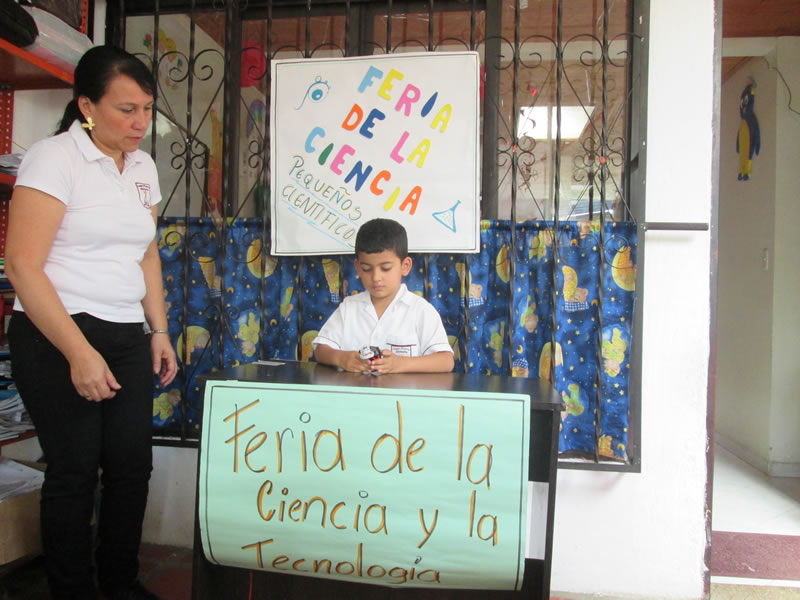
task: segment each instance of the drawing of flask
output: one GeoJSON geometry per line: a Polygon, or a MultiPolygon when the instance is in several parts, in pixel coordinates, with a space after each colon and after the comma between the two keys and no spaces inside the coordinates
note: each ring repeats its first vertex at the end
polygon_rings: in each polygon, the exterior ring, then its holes
{"type": "Polygon", "coordinates": [[[450,208],[444,211],[434,212],[432,215],[437,221],[447,228],[456,233],[455,211],[456,207],[462,202],[459,200],[450,208]]]}

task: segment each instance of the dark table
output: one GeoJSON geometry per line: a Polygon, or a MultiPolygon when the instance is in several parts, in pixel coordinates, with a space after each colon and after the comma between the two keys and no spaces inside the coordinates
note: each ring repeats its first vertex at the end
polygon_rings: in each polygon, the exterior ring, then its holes
{"type": "Polygon", "coordinates": [[[557,465],[557,450],[560,415],[563,405],[555,389],[547,382],[537,379],[445,373],[429,374],[398,374],[375,376],[343,372],[317,363],[276,361],[276,365],[253,363],[207,374],[203,381],[242,381],[290,384],[389,388],[393,389],[446,390],[524,394],[530,397],[531,415],[529,481],[546,484],[547,502],[543,559],[525,559],[525,572],[521,591],[412,588],[401,589],[362,583],[355,583],[222,566],[210,562],[204,557],[196,511],[192,595],[193,600],[253,599],[330,600],[392,599],[405,600],[484,600],[529,598],[547,600],[549,596],[557,465]]]}

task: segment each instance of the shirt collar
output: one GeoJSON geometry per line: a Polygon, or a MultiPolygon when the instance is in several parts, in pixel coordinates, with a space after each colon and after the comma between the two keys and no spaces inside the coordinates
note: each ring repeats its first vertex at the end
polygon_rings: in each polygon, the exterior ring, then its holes
{"type": "Polygon", "coordinates": [[[407,304],[410,299],[408,295],[412,293],[407,289],[406,283],[402,283],[396,295],[391,304],[399,303],[403,303],[407,304]]]}
{"type": "MultiPolygon", "coordinates": [[[[387,309],[394,305],[396,303],[403,303],[408,304],[411,299],[409,295],[412,292],[409,292],[405,283],[402,283],[398,290],[398,291],[387,309]]],[[[368,292],[366,292],[360,296],[356,296],[364,305],[371,306],[372,304],[370,296],[368,292]]]]}
{"type": "MultiPolygon", "coordinates": [[[[87,161],[97,161],[106,158],[114,160],[101,151],[94,143],[83,127],[79,119],[75,119],[69,129],[69,133],[79,149],[87,161]]],[[[131,153],[124,152],[123,155],[124,164],[127,166],[130,161],[138,163],[142,161],[137,152],[131,153]]]]}

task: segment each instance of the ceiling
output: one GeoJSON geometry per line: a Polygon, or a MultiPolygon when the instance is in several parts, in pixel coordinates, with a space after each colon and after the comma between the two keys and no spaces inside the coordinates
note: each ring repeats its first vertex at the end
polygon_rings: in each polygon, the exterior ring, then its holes
{"type": "Polygon", "coordinates": [[[723,17],[722,21],[723,37],[759,37],[796,36],[800,35],[800,2],[796,0],[722,0],[723,6],[723,17]]]}
{"type": "MultiPolygon", "coordinates": [[[[800,0],[721,0],[723,5],[722,26],[722,38],[800,36],[800,0]]],[[[750,59],[746,57],[729,57],[722,59],[722,78],[723,82],[750,59]]]]}

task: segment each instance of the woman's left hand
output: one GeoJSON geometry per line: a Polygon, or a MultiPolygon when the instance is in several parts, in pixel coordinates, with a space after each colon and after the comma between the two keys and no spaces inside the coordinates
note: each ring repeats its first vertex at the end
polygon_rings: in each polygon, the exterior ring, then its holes
{"type": "Polygon", "coordinates": [[[152,334],[150,342],[153,362],[153,373],[159,376],[160,385],[164,387],[172,382],[177,372],[177,364],[175,352],[172,346],[169,336],[165,334],[159,333],[157,334],[152,334]]]}

